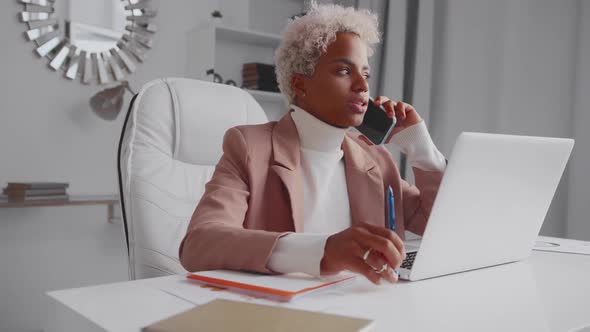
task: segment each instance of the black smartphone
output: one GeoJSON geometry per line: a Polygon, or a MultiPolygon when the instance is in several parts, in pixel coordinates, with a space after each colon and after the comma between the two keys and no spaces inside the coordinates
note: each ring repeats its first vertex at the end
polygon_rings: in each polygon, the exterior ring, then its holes
{"type": "Polygon", "coordinates": [[[356,129],[369,139],[373,143],[377,145],[382,144],[389,135],[396,124],[396,118],[389,118],[382,106],[376,106],[374,102],[373,98],[369,98],[367,109],[365,113],[363,121],[360,126],[356,127],[356,129]]]}

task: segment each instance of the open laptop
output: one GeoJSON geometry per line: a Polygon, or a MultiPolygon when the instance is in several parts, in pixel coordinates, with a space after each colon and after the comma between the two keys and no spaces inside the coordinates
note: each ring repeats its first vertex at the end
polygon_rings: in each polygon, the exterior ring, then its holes
{"type": "Polygon", "coordinates": [[[402,264],[399,278],[407,280],[418,280],[491,266],[520,260],[529,256],[574,145],[574,140],[570,139],[477,133],[462,133],[456,141],[421,241],[406,241],[407,257],[402,264]]]}

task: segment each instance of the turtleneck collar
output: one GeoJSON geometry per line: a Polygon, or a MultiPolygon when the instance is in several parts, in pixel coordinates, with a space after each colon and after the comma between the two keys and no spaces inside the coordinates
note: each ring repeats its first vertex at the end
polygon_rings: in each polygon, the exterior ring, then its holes
{"type": "Polygon", "coordinates": [[[324,122],[314,116],[301,108],[291,103],[290,107],[293,111],[291,115],[299,134],[300,144],[302,148],[312,150],[323,152],[333,152],[341,150],[341,146],[347,129],[335,127],[324,122]]]}

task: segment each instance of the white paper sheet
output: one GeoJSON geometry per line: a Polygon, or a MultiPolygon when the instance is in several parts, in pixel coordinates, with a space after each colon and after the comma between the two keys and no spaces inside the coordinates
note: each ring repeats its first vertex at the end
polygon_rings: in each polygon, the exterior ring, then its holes
{"type": "Polygon", "coordinates": [[[590,242],[560,238],[541,236],[539,236],[532,250],[545,251],[579,254],[586,255],[590,255],[590,242]]]}
{"type": "Polygon", "coordinates": [[[346,297],[346,290],[350,288],[355,283],[327,289],[320,292],[307,295],[290,302],[278,302],[266,299],[240,294],[226,290],[219,290],[201,285],[188,279],[183,280],[169,281],[151,285],[151,286],[171,295],[178,297],[194,304],[199,305],[210,301],[219,298],[231,300],[273,305],[295,309],[301,309],[315,311],[322,311],[337,303],[342,302],[342,299],[346,297]]]}

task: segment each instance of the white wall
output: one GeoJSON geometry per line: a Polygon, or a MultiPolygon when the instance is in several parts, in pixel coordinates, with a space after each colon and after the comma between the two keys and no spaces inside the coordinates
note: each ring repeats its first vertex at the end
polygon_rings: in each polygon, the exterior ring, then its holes
{"type": "MultiPolygon", "coordinates": [[[[431,94],[430,128],[434,140],[444,154],[448,155],[458,134],[463,131],[477,131],[541,136],[572,137],[573,92],[575,88],[574,74],[578,35],[577,15],[579,0],[516,0],[438,0],[434,2],[433,44],[431,94]]],[[[568,174],[567,169],[541,231],[545,235],[564,236],[566,228],[568,189],[568,174]]],[[[579,141],[578,145],[590,145],[590,140],[579,141]]]]}
{"type": "Polygon", "coordinates": [[[78,206],[70,207],[16,209],[6,209],[0,212],[0,331],[37,331],[41,329],[45,315],[47,300],[44,295],[45,291],[118,281],[127,279],[127,262],[124,253],[125,247],[121,224],[108,224],[106,220],[106,206],[78,206]]]}
{"type": "Polygon", "coordinates": [[[590,169],[590,131],[588,127],[590,123],[590,1],[579,1],[578,15],[578,44],[575,76],[576,82],[574,102],[573,131],[576,142],[570,163],[570,172],[568,196],[568,211],[567,236],[573,238],[584,240],[590,240],[590,177],[587,173],[590,169]]]}
{"type": "MultiPolygon", "coordinates": [[[[0,11],[4,17],[0,22],[0,38],[3,50],[0,59],[0,188],[8,181],[65,181],[70,183],[69,193],[74,194],[113,194],[117,192],[116,149],[123,119],[123,113],[112,123],[102,120],[92,113],[88,105],[89,98],[104,87],[83,85],[78,81],[69,81],[49,68],[45,59],[38,58],[33,52],[33,44],[24,39],[25,25],[17,21],[17,14],[24,7],[17,1],[0,1],[0,11]]],[[[44,291],[124,280],[128,278],[123,230],[121,224],[106,224],[106,207],[101,206],[16,209],[0,209],[0,330],[12,331],[16,330],[29,331],[40,330],[42,325],[44,291]]],[[[275,18],[285,16],[285,12],[298,11],[295,0],[283,0],[285,8],[270,0],[252,0],[253,12],[237,10],[233,0],[173,0],[175,1],[152,1],[159,11],[155,21],[159,29],[155,37],[153,49],[148,53],[146,62],[138,65],[137,72],[129,77],[130,84],[137,92],[141,85],[155,78],[170,76],[184,76],[187,62],[199,60],[187,57],[186,33],[199,22],[208,19],[211,10],[220,8],[227,23],[248,24],[250,19],[257,24],[256,28],[275,29],[275,18]],[[272,17],[272,28],[265,27],[266,17],[272,17]]]]}

